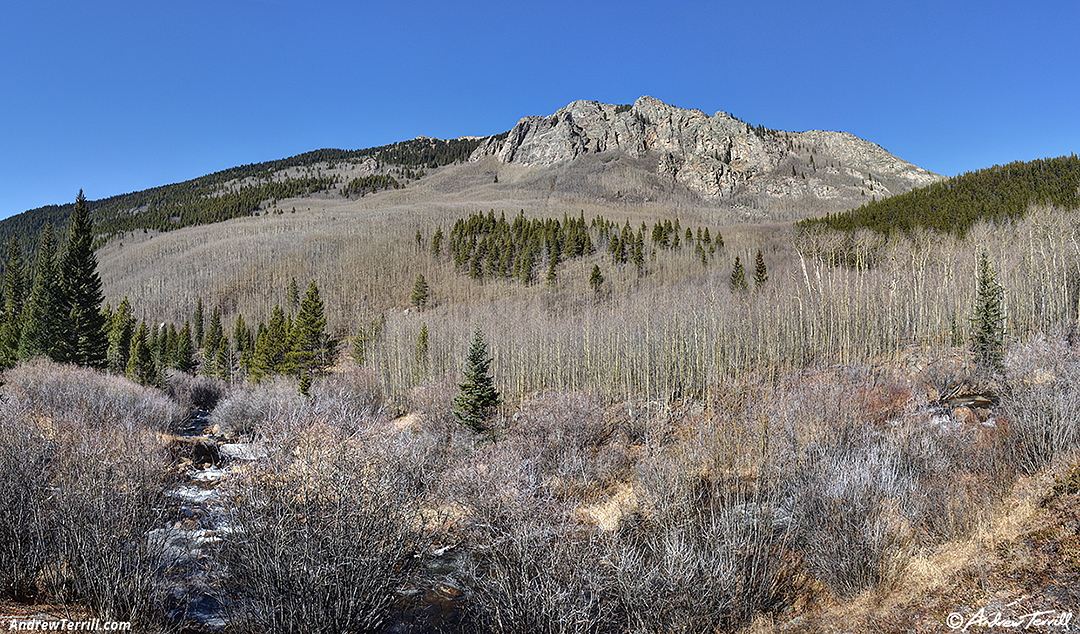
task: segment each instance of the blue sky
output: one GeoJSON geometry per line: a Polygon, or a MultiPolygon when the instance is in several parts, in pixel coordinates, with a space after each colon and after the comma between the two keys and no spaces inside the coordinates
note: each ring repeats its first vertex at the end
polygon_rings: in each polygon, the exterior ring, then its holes
{"type": "Polygon", "coordinates": [[[681,107],[728,111],[751,123],[786,130],[827,129],[848,131],[932,171],[949,175],[1006,162],[1067,154],[1080,149],[1080,3],[1074,2],[746,2],[400,2],[366,3],[325,0],[205,0],[64,2],[7,2],[0,28],[2,150],[0,154],[0,218],[46,204],[71,202],[81,187],[90,200],[188,179],[232,166],[280,158],[323,147],[365,148],[423,135],[444,138],[502,133],[527,114],[549,114],[577,98],[627,104],[644,93],[681,107]]]}

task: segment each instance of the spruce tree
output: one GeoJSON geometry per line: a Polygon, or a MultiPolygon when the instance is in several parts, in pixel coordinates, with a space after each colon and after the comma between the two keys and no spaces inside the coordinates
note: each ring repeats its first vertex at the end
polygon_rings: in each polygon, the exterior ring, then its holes
{"type": "Polygon", "coordinates": [[[177,355],[179,334],[174,324],[170,323],[168,326],[165,346],[164,361],[166,367],[171,368],[175,367],[177,355]]]}
{"type": "Polygon", "coordinates": [[[63,306],[68,317],[67,330],[68,360],[79,365],[100,368],[105,366],[107,342],[104,316],[101,311],[103,300],[101,280],[97,272],[97,261],[93,249],[93,231],[86,198],[80,190],[72,212],[68,245],[60,267],[62,280],[63,306]]]}
{"type": "Polygon", "coordinates": [[[289,340],[289,349],[285,356],[285,372],[297,376],[302,376],[305,372],[314,378],[323,373],[333,363],[333,356],[336,345],[325,332],[326,320],[316,284],[312,279],[290,333],[289,340]]]}
{"type": "Polygon", "coordinates": [[[227,336],[222,334],[217,345],[215,346],[216,352],[214,367],[214,376],[226,380],[230,378],[232,370],[232,360],[227,336]]]}
{"type": "Polygon", "coordinates": [[[135,329],[135,324],[129,300],[125,295],[109,323],[107,358],[107,367],[109,371],[118,374],[122,374],[126,372],[133,334],[135,329]]]}
{"type": "Polygon", "coordinates": [[[249,371],[254,350],[254,342],[251,333],[244,320],[242,314],[238,314],[236,323],[234,327],[234,338],[237,354],[239,367],[245,372],[249,371]]]}
{"type": "Polygon", "coordinates": [[[185,321],[183,328],[179,332],[177,338],[176,354],[173,363],[173,367],[178,370],[189,373],[194,366],[194,347],[191,329],[189,322],[185,321]]]}
{"type": "Polygon", "coordinates": [[[64,338],[59,334],[65,332],[66,315],[60,308],[61,301],[59,283],[58,264],[56,258],[56,245],[51,223],[47,223],[41,237],[38,248],[36,270],[29,299],[24,308],[24,320],[19,347],[19,357],[24,358],[39,355],[46,355],[58,361],[67,357],[64,346],[64,338]]]}
{"type": "Polygon", "coordinates": [[[287,290],[287,304],[290,312],[295,312],[299,306],[300,300],[298,286],[295,277],[290,279],[290,283],[287,290]]]}
{"type": "Polygon", "coordinates": [[[216,355],[217,351],[218,345],[224,332],[221,315],[221,311],[219,306],[215,306],[213,310],[210,322],[206,334],[205,349],[206,347],[206,357],[209,361],[216,355]]]}
{"type": "Polygon", "coordinates": [[[430,251],[432,256],[437,258],[440,255],[442,242],[444,237],[443,232],[440,225],[437,229],[433,237],[430,251]]]}
{"type": "Polygon", "coordinates": [[[977,368],[984,371],[999,372],[1004,371],[1004,345],[1005,341],[1003,295],[1003,290],[997,280],[987,252],[983,248],[978,265],[977,292],[972,323],[971,345],[977,368]]]}
{"type": "Polygon", "coordinates": [[[763,257],[763,252],[759,249],[756,257],[754,279],[755,289],[759,289],[768,281],[768,276],[766,266],[763,257]]]}
{"type": "Polygon", "coordinates": [[[146,323],[142,321],[131,339],[131,343],[126,370],[127,377],[132,380],[145,385],[151,384],[155,382],[153,361],[148,339],[149,335],[146,323]]]}
{"type": "Polygon", "coordinates": [[[636,237],[632,242],[632,252],[631,257],[639,276],[643,275],[644,271],[643,270],[645,258],[644,257],[644,244],[643,233],[640,229],[636,237]]]}
{"type": "Polygon", "coordinates": [[[427,303],[429,298],[429,288],[423,274],[419,274],[415,282],[411,296],[411,304],[419,310],[423,310],[427,303]]]}
{"type": "Polygon", "coordinates": [[[595,296],[601,293],[604,277],[598,265],[594,264],[590,277],[589,283],[594,292],[595,296]]]}
{"type": "Polygon", "coordinates": [[[289,335],[289,327],[287,319],[283,311],[279,305],[275,305],[270,321],[264,328],[260,327],[259,337],[256,341],[256,350],[253,368],[257,367],[260,376],[273,372],[279,372],[283,370],[289,335]]]}
{"type": "Polygon", "coordinates": [[[426,323],[423,323],[418,338],[414,354],[414,364],[417,381],[426,378],[429,372],[430,365],[429,335],[426,323]]]}
{"type": "Polygon", "coordinates": [[[193,317],[194,339],[193,345],[197,349],[202,348],[204,344],[204,307],[201,295],[197,300],[197,306],[193,317]]]}
{"type": "Polygon", "coordinates": [[[353,357],[357,364],[362,366],[366,363],[369,353],[373,350],[374,346],[379,340],[386,320],[385,315],[381,315],[370,320],[368,324],[361,322],[356,335],[353,341],[353,357]]]}
{"type": "Polygon", "coordinates": [[[487,349],[481,331],[477,327],[466,360],[464,372],[465,381],[458,384],[459,394],[454,398],[453,407],[454,416],[461,423],[480,433],[489,431],[487,422],[492,409],[501,403],[501,399],[493,383],[493,378],[489,373],[492,359],[487,357],[487,349]]]}
{"type": "Polygon", "coordinates": [[[730,289],[734,292],[748,289],[745,277],[745,272],[739,256],[736,256],[735,262],[731,274],[729,283],[730,289]]]}
{"type": "Polygon", "coordinates": [[[25,273],[21,250],[17,237],[13,235],[9,246],[7,264],[4,274],[3,283],[4,288],[3,317],[0,327],[0,367],[8,368],[14,366],[18,358],[19,348],[23,323],[24,283],[25,273]]]}

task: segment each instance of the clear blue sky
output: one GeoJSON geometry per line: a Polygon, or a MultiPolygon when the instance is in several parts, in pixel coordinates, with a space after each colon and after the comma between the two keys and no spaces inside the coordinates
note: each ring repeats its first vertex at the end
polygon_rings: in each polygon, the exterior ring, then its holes
{"type": "Polygon", "coordinates": [[[1043,2],[679,2],[353,2],[322,0],[156,0],[73,2],[7,2],[0,23],[0,120],[3,126],[0,166],[0,217],[48,204],[71,202],[81,187],[90,200],[188,179],[232,166],[280,158],[323,147],[364,148],[425,135],[444,138],[502,133],[528,114],[549,114],[577,98],[624,104],[646,93],[677,106],[732,113],[751,123],[786,130],[829,129],[848,131],[934,172],[951,175],[1013,160],[1058,156],[1080,150],[1080,4],[1074,0],[1043,2]]]}

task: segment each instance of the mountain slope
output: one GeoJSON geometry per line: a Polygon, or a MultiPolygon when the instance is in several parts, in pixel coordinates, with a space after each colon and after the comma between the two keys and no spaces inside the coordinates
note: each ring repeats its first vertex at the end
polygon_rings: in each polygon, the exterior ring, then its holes
{"type": "Polygon", "coordinates": [[[1018,219],[1034,204],[1051,205],[1072,210],[1080,206],[1080,159],[1074,154],[1067,157],[1014,162],[960,175],[943,183],[936,183],[890,198],[872,202],[846,212],[803,221],[799,225],[805,229],[823,227],[846,231],[870,229],[887,234],[893,231],[909,231],[921,227],[944,233],[962,234],[972,225],[982,219],[997,221],[1018,219]]]}
{"type": "MultiPolygon", "coordinates": [[[[102,238],[128,231],[147,229],[162,231],[217,222],[258,213],[267,201],[306,196],[339,187],[342,196],[359,195],[380,189],[395,188],[422,175],[426,170],[466,159],[480,141],[472,138],[445,140],[420,137],[411,140],[362,150],[321,149],[282,159],[234,167],[186,181],[91,201],[90,205],[96,231],[102,238]],[[332,173],[335,166],[345,163],[358,168],[359,176],[347,182],[341,173],[332,173]]],[[[47,220],[58,230],[67,224],[73,205],[69,203],[30,210],[0,221],[0,244],[8,244],[12,235],[18,235],[22,245],[35,244],[47,220]]]]}
{"type": "MultiPolygon", "coordinates": [[[[889,154],[878,146],[845,133],[816,131],[797,133],[752,126],[722,111],[710,117],[701,111],[677,108],[645,95],[629,106],[577,100],[549,117],[525,117],[506,134],[443,140],[423,138],[362,150],[321,149],[285,159],[235,167],[183,182],[90,202],[91,212],[100,238],[138,230],[162,231],[254,215],[272,208],[277,201],[323,193],[347,198],[408,185],[434,169],[468,161],[490,171],[493,180],[480,197],[485,200],[542,199],[554,204],[659,204],[675,210],[690,207],[716,210],[715,220],[793,220],[857,207],[869,198],[888,196],[938,181],[942,178],[889,154]]],[[[70,214],[71,204],[33,209],[0,222],[0,245],[17,234],[24,245],[34,245],[47,219],[60,229],[70,214]]],[[[428,187],[425,196],[456,195],[452,185],[462,179],[475,186],[474,171],[458,166],[442,176],[439,191],[428,187]]]]}

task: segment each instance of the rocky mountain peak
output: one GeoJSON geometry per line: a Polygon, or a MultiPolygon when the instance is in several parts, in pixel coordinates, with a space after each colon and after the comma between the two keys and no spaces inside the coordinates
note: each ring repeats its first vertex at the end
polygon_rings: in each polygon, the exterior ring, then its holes
{"type": "Polygon", "coordinates": [[[899,193],[943,178],[893,156],[879,146],[846,133],[817,131],[797,133],[754,127],[721,110],[710,116],[700,110],[675,107],[651,96],[642,96],[631,105],[615,105],[583,100],[573,102],[549,116],[531,116],[521,119],[505,137],[491,137],[477,148],[469,160],[493,156],[503,163],[532,167],[548,166],[578,159],[584,155],[615,151],[633,158],[651,158],[658,176],[678,182],[708,202],[731,202],[741,195],[759,198],[813,198],[832,202],[834,207],[855,206],[870,190],[878,197],[899,193]]]}

